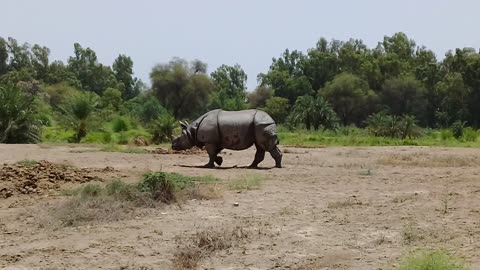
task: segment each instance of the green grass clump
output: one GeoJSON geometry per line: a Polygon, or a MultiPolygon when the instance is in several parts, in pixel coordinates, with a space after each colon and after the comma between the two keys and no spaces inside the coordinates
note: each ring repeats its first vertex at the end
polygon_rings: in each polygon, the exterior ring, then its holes
{"type": "Polygon", "coordinates": [[[21,166],[29,167],[37,165],[39,162],[35,160],[32,160],[26,159],[24,160],[18,161],[17,164],[21,166]]]}
{"type": "Polygon", "coordinates": [[[120,117],[115,119],[112,121],[112,127],[113,131],[119,133],[117,132],[127,131],[129,130],[129,126],[128,121],[124,118],[120,117]]]}
{"type": "Polygon", "coordinates": [[[108,152],[116,152],[127,153],[140,154],[144,154],[148,152],[145,149],[141,148],[132,147],[120,145],[113,144],[109,144],[101,148],[101,151],[108,152]]]}
{"type": "Polygon", "coordinates": [[[436,251],[429,251],[421,250],[407,255],[402,261],[398,269],[399,270],[466,270],[468,269],[464,264],[462,260],[452,255],[447,252],[442,250],[436,251]]]}

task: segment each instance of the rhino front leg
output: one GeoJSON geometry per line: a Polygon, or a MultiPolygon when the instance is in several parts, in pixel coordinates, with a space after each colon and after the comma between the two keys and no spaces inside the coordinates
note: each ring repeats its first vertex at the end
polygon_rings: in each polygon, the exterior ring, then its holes
{"type": "Polygon", "coordinates": [[[265,150],[261,148],[257,145],[256,146],[257,150],[256,151],[255,158],[251,165],[248,167],[253,168],[257,168],[259,163],[263,161],[265,156],[265,150]]]}
{"type": "Polygon", "coordinates": [[[210,168],[214,168],[215,167],[214,163],[216,163],[220,165],[223,161],[223,159],[222,158],[217,156],[221,149],[212,144],[206,144],[205,147],[207,152],[209,156],[209,161],[204,167],[210,168]]]}
{"type": "Polygon", "coordinates": [[[276,165],[275,167],[280,168],[283,166],[281,165],[282,159],[282,154],[279,148],[277,146],[270,151],[270,153],[272,157],[275,161],[276,165]]]}

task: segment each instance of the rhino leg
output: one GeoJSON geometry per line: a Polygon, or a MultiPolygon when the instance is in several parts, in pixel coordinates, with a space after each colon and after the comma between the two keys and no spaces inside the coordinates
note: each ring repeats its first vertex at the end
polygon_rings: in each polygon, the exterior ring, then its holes
{"type": "Polygon", "coordinates": [[[220,151],[222,150],[213,144],[206,144],[205,147],[207,152],[209,156],[209,162],[203,166],[209,168],[214,168],[216,163],[220,165],[223,161],[223,159],[222,158],[217,156],[220,151]]]}
{"type": "Polygon", "coordinates": [[[256,145],[256,151],[255,158],[251,165],[248,167],[253,168],[257,168],[259,163],[263,161],[265,156],[265,150],[263,149],[258,145],[256,145]]]}
{"type": "Polygon", "coordinates": [[[280,168],[282,167],[281,163],[282,159],[282,154],[279,148],[277,146],[270,151],[270,153],[272,157],[275,161],[276,165],[275,167],[280,168]]]}
{"type": "MultiPolygon", "coordinates": [[[[216,156],[215,159],[215,163],[217,163],[220,167],[223,162],[223,158],[219,156],[216,156]]],[[[217,151],[217,155],[219,154],[222,149],[221,149],[217,151]]]]}

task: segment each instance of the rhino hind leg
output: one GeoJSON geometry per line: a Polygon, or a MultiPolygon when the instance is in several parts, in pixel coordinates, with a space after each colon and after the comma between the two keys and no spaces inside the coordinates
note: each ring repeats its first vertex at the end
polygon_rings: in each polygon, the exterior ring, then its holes
{"type": "Polygon", "coordinates": [[[256,145],[256,152],[254,160],[250,166],[248,167],[253,168],[257,168],[259,163],[263,161],[265,156],[265,150],[263,149],[258,145],[256,145]]]}
{"type": "Polygon", "coordinates": [[[276,164],[275,167],[280,168],[282,168],[281,161],[282,163],[282,156],[283,156],[279,148],[275,146],[272,150],[269,151],[272,157],[275,161],[276,164]]]}

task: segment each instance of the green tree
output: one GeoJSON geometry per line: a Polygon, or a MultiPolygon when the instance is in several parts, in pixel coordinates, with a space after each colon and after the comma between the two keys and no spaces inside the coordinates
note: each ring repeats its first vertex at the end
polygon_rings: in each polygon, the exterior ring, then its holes
{"type": "Polygon", "coordinates": [[[59,61],[54,61],[48,65],[48,71],[45,78],[44,77],[44,82],[50,85],[56,84],[64,82],[68,82],[70,85],[75,86],[79,88],[81,87],[81,84],[77,79],[74,74],[67,69],[63,62],[59,61]]]}
{"type": "Polygon", "coordinates": [[[237,64],[233,66],[222,65],[216,69],[211,75],[214,87],[214,92],[211,101],[209,105],[209,109],[215,109],[219,108],[227,110],[241,110],[246,108],[246,87],[247,75],[240,66],[237,64]]]}
{"type": "Polygon", "coordinates": [[[423,123],[425,118],[425,110],[426,106],[425,89],[421,82],[415,79],[412,75],[390,79],[385,81],[380,96],[382,104],[388,107],[391,114],[398,116],[405,115],[403,114],[413,115],[423,123]]]}
{"type": "Polygon", "coordinates": [[[250,108],[259,108],[264,106],[268,99],[269,99],[273,96],[274,92],[270,87],[264,86],[258,86],[255,90],[247,95],[248,102],[250,108]]]}
{"type": "Polygon", "coordinates": [[[68,70],[74,74],[79,83],[78,87],[95,93],[101,95],[104,90],[110,87],[117,88],[117,82],[114,74],[111,68],[102,64],[98,63],[96,53],[92,49],[88,48],[84,49],[80,44],[76,43],[74,45],[74,52],[75,56],[68,58],[68,70]]]}
{"type": "Polygon", "coordinates": [[[41,124],[38,118],[34,101],[35,101],[35,97],[32,95],[24,92],[13,84],[10,83],[5,85],[0,85],[0,143],[36,143],[40,141],[41,129],[41,124]]]}
{"type": "Polygon", "coordinates": [[[376,95],[373,91],[369,89],[368,83],[364,80],[350,73],[343,73],[336,76],[332,81],[327,83],[325,87],[319,92],[333,107],[334,110],[340,119],[343,125],[356,124],[358,125],[363,122],[368,115],[373,112],[373,108],[376,97],[376,95]]]}
{"type": "Polygon", "coordinates": [[[206,110],[210,95],[213,91],[213,84],[206,74],[201,72],[194,73],[188,63],[184,59],[175,58],[168,63],[156,65],[150,74],[152,82],[152,91],[158,99],[163,107],[170,111],[176,119],[192,117],[197,114],[206,110]]]}
{"type": "Polygon", "coordinates": [[[17,40],[13,38],[9,37],[7,43],[8,51],[10,56],[9,69],[19,71],[25,69],[31,70],[32,66],[31,63],[31,57],[30,46],[27,42],[22,45],[19,45],[17,40]]]}
{"type": "Polygon", "coordinates": [[[321,88],[324,87],[327,82],[330,81],[339,73],[340,65],[338,57],[341,44],[342,43],[336,39],[329,43],[325,38],[322,38],[317,42],[315,47],[308,50],[308,58],[305,59],[302,64],[302,74],[309,79],[311,87],[310,94],[313,90],[317,91],[321,88]]]}
{"type": "Polygon", "coordinates": [[[437,117],[441,126],[445,127],[449,127],[456,121],[467,121],[469,114],[468,105],[470,93],[470,89],[465,85],[461,74],[457,72],[451,72],[443,80],[438,83],[436,87],[438,94],[441,98],[440,105],[437,112],[437,117]]]}
{"type": "Polygon", "coordinates": [[[102,105],[103,107],[107,107],[111,106],[114,110],[118,111],[122,103],[122,94],[119,89],[111,88],[107,88],[103,93],[103,95],[101,99],[102,105]]]}
{"type": "Polygon", "coordinates": [[[46,81],[48,76],[49,68],[49,59],[50,49],[46,47],[41,47],[40,45],[36,44],[32,47],[32,54],[31,58],[32,66],[34,70],[35,78],[38,80],[46,81]]]}
{"type": "Polygon", "coordinates": [[[8,48],[7,43],[1,36],[0,39],[0,77],[8,72],[8,56],[9,58],[8,52],[8,48]]]}
{"type": "Polygon", "coordinates": [[[289,101],[288,99],[280,97],[272,97],[266,101],[265,107],[261,108],[263,110],[269,114],[275,121],[277,123],[284,123],[289,113],[289,107],[290,109],[289,101]]]}
{"type": "Polygon", "coordinates": [[[135,87],[137,79],[133,77],[133,62],[131,58],[125,55],[119,55],[115,60],[113,64],[113,71],[117,80],[121,86],[120,87],[122,90],[122,95],[123,99],[127,100],[133,98],[139,94],[139,89],[135,87]]]}
{"type": "Polygon", "coordinates": [[[306,65],[307,57],[298,51],[293,51],[291,52],[287,49],[279,59],[273,58],[273,62],[267,74],[260,73],[258,77],[261,86],[269,86],[275,91],[275,95],[280,97],[287,98],[289,101],[290,105],[293,105],[299,96],[310,95],[314,93],[311,82],[304,72],[304,66],[306,65]]]}

